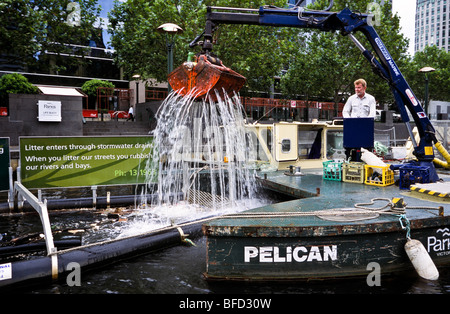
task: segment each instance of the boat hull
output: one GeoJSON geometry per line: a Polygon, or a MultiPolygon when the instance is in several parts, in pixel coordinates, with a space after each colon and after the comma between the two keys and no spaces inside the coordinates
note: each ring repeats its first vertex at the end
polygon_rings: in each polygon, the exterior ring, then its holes
{"type": "MultiPolygon", "coordinates": [[[[273,236],[263,236],[264,231],[253,228],[253,235],[243,236],[208,235],[208,228],[203,227],[207,237],[207,270],[204,276],[210,280],[253,280],[257,281],[323,279],[366,276],[375,269],[379,269],[380,273],[390,273],[414,269],[405,251],[406,236],[404,231],[398,227],[398,222],[392,221],[383,225],[375,224],[368,224],[355,229],[355,226],[341,226],[335,230],[335,234],[327,236],[294,236],[292,229],[289,235],[273,236]],[[358,233],[347,232],[352,229],[358,233]],[[383,229],[392,231],[378,232],[383,229]],[[368,232],[361,231],[356,229],[364,229],[368,232]]],[[[422,221],[411,222],[422,227],[411,230],[413,238],[421,241],[436,265],[444,265],[450,263],[450,234],[445,235],[445,227],[448,231],[449,221],[448,217],[422,221]]],[[[308,232],[307,228],[298,228],[303,229],[300,233],[308,232]]]]}
{"type": "Polygon", "coordinates": [[[299,177],[285,175],[275,172],[260,180],[260,184],[266,188],[299,198],[245,211],[232,216],[216,218],[204,224],[203,229],[207,243],[207,256],[205,277],[210,280],[292,280],[338,278],[366,276],[377,266],[380,273],[392,273],[411,269],[414,273],[413,266],[404,248],[408,236],[421,242],[436,265],[450,265],[450,205],[415,198],[410,192],[401,191],[394,185],[382,187],[369,185],[325,180],[313,171],[305,171],[304,175],[299,177]],[[402,199],[407,206],[396,212],[382,212],[390,200],[402,199]],[[363,207],[355,208],[356,203],[363,207]]]}

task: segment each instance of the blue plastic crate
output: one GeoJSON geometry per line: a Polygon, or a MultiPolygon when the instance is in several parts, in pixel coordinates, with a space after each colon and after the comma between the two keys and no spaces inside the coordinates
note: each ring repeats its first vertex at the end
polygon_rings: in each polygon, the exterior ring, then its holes
{"type": "Polygon", "coordinates": [[[400,176],[399,185],[400,189],[405,189],[409,190],[411,185],[418,183],[430,183],[430,172],[429,167],[423,166],[406,165],[399,168],[400,176]]]}

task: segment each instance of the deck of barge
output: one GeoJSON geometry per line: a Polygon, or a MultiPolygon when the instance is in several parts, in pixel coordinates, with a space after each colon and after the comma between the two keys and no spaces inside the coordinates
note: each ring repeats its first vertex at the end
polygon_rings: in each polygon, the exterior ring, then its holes
{"type": "MultiPolygon", "coordinates": [[[[450,203],[443,201],[443,198],[436,195],[434,199],[430,198],[428,192],[423,195],[414,191],[402,190],[396,185],[382,187],[338,181],[323,180],[320,170],[305,170],[302,176],[289,176],[280,171],[268,174],[265,179],[261,178],[261,183],[266,187],[290,195],[296,195],[303,198],[269,205],[247,211],[246,213],[307,212],[330,209],[353,208],[355,204],[370,203],[372,199],[379,198],[391,199],[396,198],[402,198],[407,205],[406,215],[410,220],[422,218],[435,218],[438,214],[438,210],[428,210],[408,209],[408,207],[431,207],[435,208],[443,207],[444,216],[450,216],[450,203]]],[[[223,217],[209,222],[207,226],[210,231],[216,228],[233,226],[238,227],[251,227],[255,226],[262,227],[278,228],[313,225],[318,226],[339,225],[343,222],[335,222],[319,218],[313,215],[309,216],[289,216],[271,219],[254,217],[247,218],[243,215],[241,219],[223,217]]],[[[376,218],[370,219],[371,224],[398,220],[397,216],[381,214],[376,218]]],[[[441,175],[445,185],[450,189],[450,175],[441,175]]],[[[373,205],[367,205],[367,207],[378,208],[387,203],[383,201],[375,201],[373,205]]],[[[360,221],[348,222],[345,224],[367,224],[367,220],[362,222],[360,221]]]]}

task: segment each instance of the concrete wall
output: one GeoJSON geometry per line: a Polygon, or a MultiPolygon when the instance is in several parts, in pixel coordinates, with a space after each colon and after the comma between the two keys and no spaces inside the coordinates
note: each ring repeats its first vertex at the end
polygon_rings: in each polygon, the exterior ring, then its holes
{"type": "Polygon", "coordinates": [[[148,123],[149,128],[150,130],[155,128],[156,126],[156,120],[155,116],[160,106],[163,101],[149,101],[151,102],[140,103],[136,105],[135,106],[135,115],[136,121],[140,121],[148,123]]]}
{"type": "Polygon", "coordinates": [[[445,120],[449,119],[450,115],[450,102],[440,101],[431,100],[427,111],[431,119],[445,120]]]}
{"type": "Polygon", "coordinates": [[[5,117],[0,117],[0,137],[10,137],[10,146],[19,146],[19,136],[83,136],[82,105],[82,97],[69,96],[36,95],[14,94],[9,94],[9,116],[5,117]],[[62,122],[38,122],[38,108],[37,104],[39,100],[44,100],[61,101],[61,108],[62,122]]]}

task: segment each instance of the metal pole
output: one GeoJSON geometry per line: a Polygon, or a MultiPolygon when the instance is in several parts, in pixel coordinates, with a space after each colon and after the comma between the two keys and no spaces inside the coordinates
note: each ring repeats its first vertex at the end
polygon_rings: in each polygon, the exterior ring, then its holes
{"type": "MultiPolygon", "coordinates": [[[[170,74],[173,70],[173,37],[171,41],[170,42],[168,38],[167,40],[168,58],[168,74],[170,74]]],[[[169,83],[168,86],[168,91],[169,93],[173,90],[172,89],[169,83]]]]}
{"type": "Polygon", "coordinates": [[[136,104],[135,102],[136,106],[139,102],[139,81],[134,82],[136,83],[136,104]]]}
{"type": "Polygon", "coordinates": [[[427,116],[428,116],[428,85],[429,79],[428,81],[428,76],[425,72],[425,100],[424,111],[427,116]]]}
{"type": "MultiPolygon", "coordinates": [[[[172,23],[167,23],[160,25],[157,29],[158,32],[163,33],[165,34],[166,40],[168,58],[167,65],[168,74],[170,74],[173,70],[173,55],[174,37],[176,34],[184,32],[183,31],[183,29],[177,25],[172,23]]],[[[169,93],[173,90],[168,82],[168,91],[169,93]]]]}
{"type": "Polygon", "coordinates": [[[13,175],[13,168],[11,167],[9,167],[9,190],[8,195],[9,209],[12,210],[14,209],[14,192],[13,175]]]}

